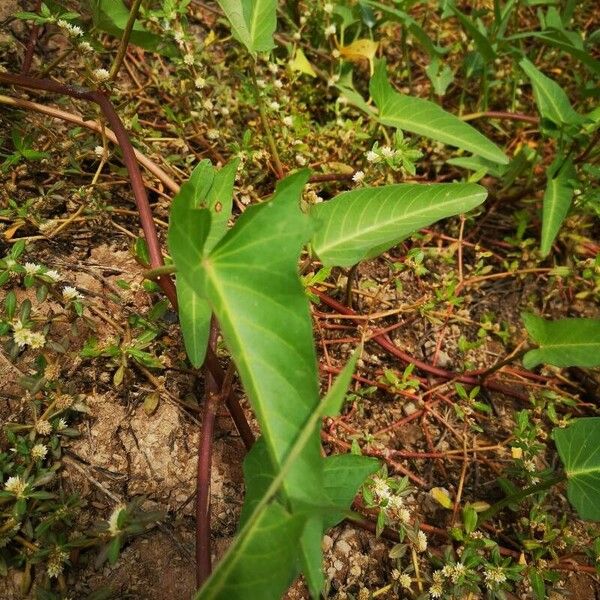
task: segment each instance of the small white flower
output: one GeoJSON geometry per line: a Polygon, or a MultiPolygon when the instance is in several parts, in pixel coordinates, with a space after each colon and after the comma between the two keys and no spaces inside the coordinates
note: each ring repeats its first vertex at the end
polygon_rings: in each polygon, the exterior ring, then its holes
{"type": "Polygon", "coordinates": [[[209,129],[206,134],[209,139],[214,140],[218,139],[220,136],[220,134],[218,130],[214,129],[209,129]]]}
{"type": "Polygon", "coordinates": [[[42,274],[49,278],[55,282],[57,282],[61,280],[61,275],[55,270],[47,270],[42,274]]]}
{"type": "Polygon", "coordinates": [[[62,418],[60,418],[56,424],[56,429],[57,431],[61,431],[67,428],[68,426],[66,419],[62,418]]]}
{"type": "Polygon", "coordinates": [[[195,57],[193,53],[186,53],[183,58],[183,63],[189,66],[190,66],[194,65],[195,61],[195,57]]]}
{"type": "Polygon", "coordinates": [[[94,50],[93,49],[92,45],[87,41],[83,41],[79,43],[78,47],[82,52],[86,53],[90,53],[94,50]]]}
{"type": "Polygon", "coordinates": [[[13,330],[13,339],[19,348],[22,348],[30,343],[30,335],[31,333],[29,329],[23,328],[13,330]]]}
{"type": "Polygon", "coordinates": [[[364,171],[360,170],[357,170],[352,177],[352,180],[357,183],[362,182],[364,179],[365,175],[364,171]]]}
{"type": "Polygon", "coordinates": [[[441,584],[442,583],[434,583],[429,589],[429,593],[430,597],[434,599],[441,598],[441,597],[443,593],[443,588],[441,584]]]}
{"type": "Polygon", "coordinates": [[[62,291],[62,295],[64,300],[68,302],[78,300],[82,300],[83,296],[75,287],[71,286],[65,286],[62,291]]]}
{"type": "Polygon", "coordinates": [[[464,576],[466,572],[466,568],[464,564],[459,562],[454,565],[451,576],[451,579],[454,584],[458,583],[459,579],[463,576],[464,576]]]}
{"type": "Polygon", "coordinates": [[[269,107],[273,110],[276,111],[280,109],[280,104],[276,101],[272,101],[269,103],[269,107]]]}
{"type": "Polygon", "coordinates": [[[341,54],[340,51],[336,48],[334,49],[333,49],[331,53],[333,58],[338,59],[336,58],[340,58],[341,54]]]}
{"type": "Polygon", "coordinates": [[[35,428],[38,434],[45,436],[49,435],[52,431],[52,427],[49,421],[45,420],[41,420],[36,423],[35,428]]]}
{"type": "Polygon", "coordinates": [[[531,459],[523,461],[524,466],[525,470],[531,473],[536,471],[536,467],[535,462],[531,459]]]}
{"type": "Polygon", "coordinates": [[[251,200],[250,196],[248,195],[243,195],[240,197],[240,201],[243,205],[247,205],[250,204],[251,200]]]}
{"type": "Polygon", "coordinates": [[[178,30],[173,33],[173,37],[174,39],[177,43],[181,43],[184,39],[184,35],[183,31],[179,30],[178,30]]]}
{"type": "Polygon", "coordinates": [[[34,460],[42,460],[46,457],[48,450],[47,446],[43,444],[37,444],[32,447],[31,451],[31,455],[34,460]]]}
{"type": "Polygon", "coordinates": [[[405,508],[403,508],[398,511],[398,519],[401,523],[408,524],[410,520],[411,514],[409,510],[405,508]]]}
{"type": "Polygon", "coordinates": [[[64,564],[68,559],[69,557],[68,553],[57,548],[49,557],[47,563],[47,573],[50,578],[55,578],[62,574],[63,570],[64,564]]]}
{"type": "Polygon", "coordinates": [[[279,67],[276,63],[269,63],[268,68],[270,72],[274,75],[278,73],[279,67]]]}
{"type": "Polygon", "coordinates": [[[103,68],[98,68],[93,71],[93,76],[98,82],[102,82],[106,81],[110,78],[110,74],[109,71],[103,68]]]}
{"type": "Polygon", "coordinates": [[[395,154],[395,152],[391,147],[387,146],[383,146],[381,149],[381,155],[386,158],[393,158],[395,154]]]}
{"type": "Polygon", "coordinates": [[[275,79],[273,83],[275,88],[280,89],[282,89],[284,86],[284,82],[279,79],[275,79]]]}
{"type": "Polygon", "coordinates": [[[62,29],[66,29],[68,28],[70,24],[66,20],[62,19],[59,19],[57,22],[58,27],[62,29]]]}
{"type": "Polygon", "coordinates": [[[199,76],[195,78],[194,84],[196,89],[203,89],[206,85],[206,81],[203,77],[199,76]]]}
{"type": "Polygon", "coordinates": [[[299,31],[295,31],[297,32],[294,32],[293,36],[292,36],[294,40],[298,40],[297,41],[301,39],[301,33],[299,31]]]}
{"type": "Polygon", "coordinates": [[[491,588],[503,583],[506,581],[506,576],[503,571],[502,567],[494,567],[485,570],[484,574],[486,582],[486,587],[491,588]]]}
{"type": "Polygon", "coordinates": [[[26,275],[34,275],[38,273],[41,269],[41,265],[36,264],[34,263],[28,262],[24,264],[24,267],[26,275]]]}
{"type": "Polygon", "coordinates": [[[307,159],[303,156],[300,154],[296,154],[295,158],[296,162],[299,166],[305,166],[307,163],[307,159]]]}
{"type": "Polygon", "coordinates": [[[407,590],[411,588],[412,581],[411,577],[407,574],[403,574],[399,577],[398,581],[403,588],[407,590]]]}
{"type": "Polygon", "coordinates": [[[45,345],[46,339],[43,333],[39,332],[30,332],[29,337],[29,344],[32,349],[36,349],[41,348],[45,345]]]}
{"type": "Polygon", "coordinates": [[[262,79],[258,79],[257,78],[256,83],[259,88],[265,88],[267,84],[266,85],[266,81],[262,79]]]}
{"type": "Polygon", "coordinates": [[[70,33],[73,37],[78,37],[83,36],[83,31],[80,26],[69,24],[68,28],[67,28],[70,33]]]}
{"type": "Polygon", "coordinates": [[[8,492],[14,494],[18,498],[22,498],[28,484],[19,476],[15,476],[8,478],[4,485],[4,489],[8,492]]]}
{"type": "Polygon", "coordinates": [[[288,127],[292,127],[293,125],[293,118],[290,116],[286,116],[285,118],[284,116],[283,123],[288,127]]]}
{"type": "Polygon", "coordinates": [[[103,146],[98,145],[94,147],[94,152],[97,157],[102,158],[104,155],[104,150],[103,146]]]}
{"type": "Polygon", "coordinates": [[[331,14],[333,11],[334,7],[332,3],[328,2],[323,6],[324,13],[325,12],[331,14]]]}
{"type": "Polygon", "coordinates": [[[418,552],[425,552],[427,548],[428,542],[427,538],[424,532],[420,531],[419,531],[417,535],[417,548],[418,552]]]}
{"type": "Polygon", "coordinates": [[[212,110],[214,107],[214,105],[211,99],[207,98],[203,103],[203,108],[206,110],[212,110]]]}
{"type": "Polygon", "coordinates": [[[336,31],[336,28],[334,24],[330,24],[332,25],[327,26],[324,31],[325,36],[328,36],[335,35],[336,31]]]}
{"type": "Polygon", "coordinates": [[[380,157],[378,153],[372,150],[369,150],[366,154],[366,160],[371,163],[379,162],[380,158],[380,157]]]}

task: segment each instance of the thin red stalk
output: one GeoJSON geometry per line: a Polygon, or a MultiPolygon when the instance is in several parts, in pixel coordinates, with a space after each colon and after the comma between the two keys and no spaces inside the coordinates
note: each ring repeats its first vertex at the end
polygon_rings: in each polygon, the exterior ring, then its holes
{"type": "MultiPolygon", "coordinates": [[[[21,70],[22,75],[27,75],[31,68],[34,52],[40,29],[39,24],[35,23],[31,27],[21,70]]],[[[41,0],[36,0],[34,7],[32,12],[39,12],[41,5],[41,0]]]]}
{"type": "MultiPolygon", "coordinates": [[[[212,570],[211,551],[210,502],[210,485],[214,429],[217,411],[221,400],[227,392],[226,388],[229,384],[226,377],[222,384],[220,394],[218,384],[209,369],[205,366],[205,397],[198,451],[196,497],[196,584],[199,589],[210,575],[212,570]]],[[[218,327],[216,322],[213,318],[210,335],[209,347],[214,350],[218,339],[218,327]]]]}
{"type": "MultiPolygon", "coordinates": [[[[444,379],[451,380],[476,386],[481,385],[489,389],[494,390],[524,401],[528,400],[528,395],[520,392],[493,380],[482,382],[478,378],[445,370],[431,365],[412,356],[401,350],[385,335],[380,335],[370,338],[391,354],[408,364],[412,363],[418,368],[433,375],[444,379]]],[[[355,315],[355,312],[316,288],[312,287],[311,292],[318,296],[324,303],[340,313],[346,315],[355,315]]]]}

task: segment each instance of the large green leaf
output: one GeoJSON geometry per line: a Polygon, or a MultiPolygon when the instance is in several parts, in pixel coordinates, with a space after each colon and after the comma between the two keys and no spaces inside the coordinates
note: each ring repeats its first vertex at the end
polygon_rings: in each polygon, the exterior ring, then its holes
{"type": "Polygon", "coordinates": [[[277,25],[276,18],[277,0],[217,0],[230,22],[235,37],[246,46],[250,53],[254,55],[259,52],[269,52],[274,46],[273,36],[277,25]]]}
{"type": "Polygon", "coordinates": [[[540,251],[542,256],[547,256],[551,250],[553,243],[570,208],[574,191],[571,180],[575,175],[572,160],[567,160],[554,177],[553,174],[553,169],[549,168],[547,171],[548,180],[543,199],[542,224],[540,251]]]}
{"type": "Polygon", "coordinates": [[[385,60],[379,60],[376,64],[375,71],[370,83],[370,93],[379,111],[378,120],[383,124],[421,135],[446,144],[469,151],[497,163],[504,164],[508,163],[508,159],[500,149],[477,130],[431,101],[401,94],[393,89],[387,78],[385,60]]]}
{"type": "Polygon", "coordinates": [[[576,419],[563,429],[557,428],[553,430],[553,437],[567,476],[567,491],[569,499],[581,518],[588,520],[600,521],[600,417],[576,419]]]}
{"type": "Polygon", "coordinates": [[[475,184],[401,184],[372,188],[365,188],[343,193],[328,202],[315,205],[310,212],[317,226],[312,241],[313,248],[325,266],[350,266],[362,260],[376,256],[419,229],[446,217],[468,211],[484,201],[487,194],[484,188],[475,184]]]}
{"type": "MultiPolygon", "coordinates": [[[[88,0],[90,7],[93,21],[96,28],[117,37],[121,37],[123,33],[129,18],[129,10],[122,0],[88,0]]],[[[149,31],[140,23],[136,21],[131,32],[129,40],[131,44],[138,46],[146,50],[171,57],[179,55],[179,53],[175,45],[164,37],[149,31]]]]}
{"type": "MultiPolygon", "coordinates": [[[[195,248],[203,247],[205,252],[210,250],[221,238],[227,230],[227,223],[231,212],[233,188],[239,160],[232,161],[217,172],[208,160],[203,160],[195,167],[188,181],[184,183],[173,201],[172,226],[169,231],[169,245],[172,253],[181,259],[182,254],[196,256],[195,277],[199,274],[199,264],[200,254],[195,253],[195,248]],[[181,233],[177,228],[195,225],[194,217],[186,218],[194,210],[207,208],[211,215],[209,231],[181,233]]],[[[207,302],[186,279],[179,277],[177,283],[177,289],[180,323],[187,353],[191,363],[198,368],[203,363],[209,337],[211,310],[207,302]]]]}
{"type": "MultiPolygon", "coordinates": [[[[298,430],[313,412],[318,402],[316,361],[308,303],[297,273],[297,262],[302,247],[310,235],[310,219],[299,210],[299,197],[309,172],[300,172],[280,182],[273,200],[247,209],[233,228],[209,254],[194,248],[186,256],[174,257],[180,276],[186,278],[200,296],[207,299],[220,324],[223,335],[260,424],[273,466],[278,469],[289,452],[298,430]]],[[[322,495],[322,469],[318,437],[314,436],[289,471],[283,484],[283,490],[292,507],[308,503],[318,503],[322,495]]],[[[305,528],[301,539],[303,566],[311,591],[321,587],[322,575],[320,569],[320,524],[310,519],[311,528],[305,528]]],[[[195,224],[179,223],[179,233],[183,237],[190,230],[196,230],[196,238],[208,237],[210,213],[205,209],[189,211],[186,218],[195,224]]]]}
{"type": "Polygon", "coordinates": [[[535,99],[538,109],[542,117],[551,121],[559,126],[579,124],[584,120],[573,108],[570,103],[567,95],[557,83],[545,75],[540,71],[528,60],[524,58],[519,62],[521,67],[528,77],[532,85],[535,99]]]}
{"type": "Polygon", "coordinates": [[[218,565],[209,580],[196,596],[196,600],[236,600],[263,599],[280,599],[297,573],[296,559],[298,542],[305,523],[306,514],[292,515],[279,504],[274,502],[260,509],[258,514],[243,531],[234,544],[235,551],[229,551],[218,565]]]}
{"type": "Polygon", "coordinates": [[[600,365],[600,320],[584,318],[570,318],[553,321],[546,320],[535,315],[524,313],[522,317],[529,335],[539,347],[526,353],[523,359],[523,364],[529,370],[542,363],[550,364],[559,367],[579,366],[584,367],[594,367],[600,365]]]}

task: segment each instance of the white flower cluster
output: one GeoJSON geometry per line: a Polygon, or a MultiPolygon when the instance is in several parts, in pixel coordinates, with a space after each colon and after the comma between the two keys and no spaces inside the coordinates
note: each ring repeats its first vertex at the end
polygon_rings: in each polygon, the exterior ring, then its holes
{"type": "Polygon", "coordinates": [[[82,300],[83,296],[75,287],[71,286],[65,286],[62,291],[63,299],[67,302],[82,300]]]}
{"type": "Polygon", "coordinates": [[[82,36],[83,36],[83,30],[78,26],[70,23],[64,19],[58,19],[57,24],[68,36],[76,38],[82,36]]]}
{"type": "Polygon", "coordinates": [[[495,566],[497,567],[492,567],[485,570],[484,575],[486,582],[486,586],[489,588],[493,588],[507,581],[506,575],[503,570],[501,566],[495,566]]]}
{"type": "Polygon", "coordinates": [[[379,162],[383,159],[393,159],[399,154],[398,150],[393,149],[389,146],[383,146],[374,150],[369,150],[366,154],[366,160],[371,163],[375,163],[379,162]]]}
{"type": "Polygon", "coordinates": [[[58,547],[50,556],[47,563],[47,573],[50,578],[55,578],[62,574],[63,570],[64,564],[69,558],[69,554],[58,547]]]}
{"type": "Polygon", "coordinates": [[[39,332],[34,332],[25,326],[20,320],[17,320],[12,323],[13,331],[13,339],[20,349],[28,345],[33,349],[41,348],[45,345],[46,339],[43,333],[39,332]]]}
{"type": "Polygon", "coordinates": [[[8,478],[4,485],[5,491],[10,493],[14,495],[18,498],[23,498],[24,494],[27,487],[27,483],[19,476],[13,476],[8,478]]]}

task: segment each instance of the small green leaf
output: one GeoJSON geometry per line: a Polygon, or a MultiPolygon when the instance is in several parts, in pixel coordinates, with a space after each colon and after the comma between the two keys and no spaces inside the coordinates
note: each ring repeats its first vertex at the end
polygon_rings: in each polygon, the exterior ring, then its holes
{"type": "Polygon", "coordinates": [[[375,71],[370,83],[370,93],[379,111],[377,118],[383,124],[421,135],[446,144],[469,151],[496,163],[505,164],[509,162],[504,153],[481,133],[454,115],[449,113],[433,102],[420,98],[404,95],[394,90],[387,78],[385,60],[377,60],[375,71]]]}
{"type": "Polygon", "coordinates": [[[557,428],[553,429],[553,437],[567,476],[567,492],[569,500],[576,510],[581,518],[587,520],[600,521],[600,417],[575,419],[564,429],[557,428]]]}
{"type": "Polygon", "coordinates": [[[567,95],[557,83],[542,73],[528,60],[524,58],[519,63],[519,64],[530,80],[532,85],[535,99],[539,111],[542,117],[551,121],[559,126],[565,125],[580,124],[584,119],[572,108],[567,95]]]}
{"type": "Polygon", "coordinates": [[[446,217],[469,211],[484,201],[488,193],[478,184],[448,184],[401,184],[355,190],[343,193],[328,202],[314,205],[311,211],[316,230],[311,243],[313,248],[325,266],[351,266],[362,260],[377,256],[419,229],[446,217]]]}
{"type": "Polygon", "coordinates": [[[259,52],[269,52],[274,46],[273,36],[275,32],[277,24],[276,14],[277,6],[276,0],[218,0],[219,4],[230,22],[234,36],[245,45],[249,52],[253,55],[259,52]]]}
{"type": "Polygon", "coordinates": [[[150,417],[156,410],[159,404],[160,396],[158,392],[152,392],[145,397],[143,405],[144,412],[150,417]]]}
{"type": "Polygon", "coordinates": [[[551,250],[553,243],[570,208],[574,190],[571,182],[575,174],[572,161],[567,160],[558,173],[553,176],[553,169],[549,168],[547,171],[548,180],[543,199],[542,228],[540,247],[540,252],[543,257],[547,256],[551,250]]]}
{"type": "Polygon", "coordinates": [[[546,320],[532,314],[524,313],[522,317],[527,330],[532,340],[540,347],[526,353],[523,359],[524,368],[531,369],[542,363],[550,364],[559,367],[579,366],[584,367],[594,367],[600,365],[600,320],[583,318],[570,318],[553,321],[546,320]]]}
{"type": "MultiPolygon", "coordinates": [[[[95,27],[118,38],[122,36],[129,18],[129,11],[122,0],[88,0],[91,9],[92,17],[95,27]]],[[[171,57],[179,55],[175,45],[165,41],[165,37],[151,32],[136,21],[131,32],[130,43],[152,52],[156,52],[171,57]]]]}

